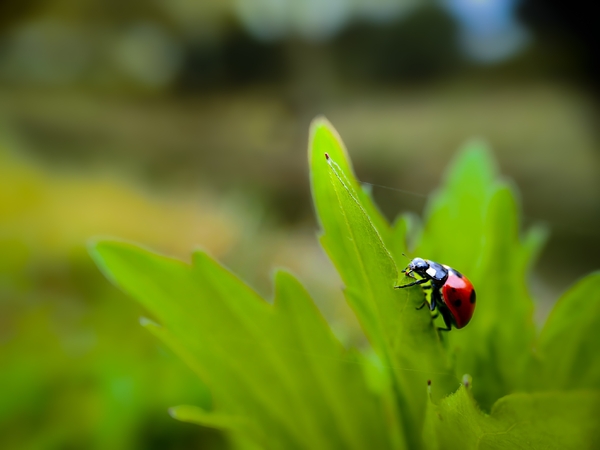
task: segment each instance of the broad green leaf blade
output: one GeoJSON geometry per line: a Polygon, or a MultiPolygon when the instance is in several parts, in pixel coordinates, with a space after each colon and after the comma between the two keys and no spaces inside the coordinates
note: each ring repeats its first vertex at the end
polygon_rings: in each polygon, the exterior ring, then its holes
{"type": "MultiPolygon", "coordinates": [[[[315,165],[313,158],[320,160],[327,154],[337,163],[344,178],[345,183],[362,206],[380,235],[384,243],[388,244],[392,238],[392,231],[388,222],[378,209],[367,192],[361,186],[354,174],[351,160],[341,138],[333,126],[323,117],[318,117],[312,122],[310,132],[311,139],[309,143],[309,161],[311,180],[323,177],[319,170],[324,168],[319,164],[315,165]]],[[[312,197],[318,212],[328,203],[328,197],[312,197]]],[[[318,220],[322,220],[318,214],[318,220]]]]}
{"type": "Polygon", "coordinates": [[[499,185],[489,200],[486,213],[483,233],[484,243],[481,249],[481,263],[473,269],[473,281],[476,287],[478,299],[475,315],[468,327],[451,335],[449,340],[457,353],[457,371],[470,374],[475,378],[474,394],[482,406],[488,410],[497,398],[524,388],[528,382],[526,371],[532,357],[531,350],[535,336],[535,329],[533,321],[533,303],[528,294],[525,282],[525,276],[529,258],[526,252],[531,250],[519,243],[517,209],[512,191],[507,187],[499,185]]]}
{"type": "Polygon", "coordinates": [[[319,423],[323,435],[329,435],[331,430],[339,430],[341,442],[332,442],[330,448],[360,448],[371,445],[377,448],[386,448],[390,446],[389,437],[393,437],[393,430],[386,426],[381,402],[365,390],[365,382],[360,362],[352,354],[345,352],[334,336],[307,293],[300,283],[288,273],[281,271],[276,274],[276,286],[275,309],[279,316],[289,319],[277,321],[280,326],[277,334],[282,345],[294,352],[288,360],[292,372],[301,374],[307,392],[313,392],[319,397],[311,400],[311,406],[322,411],[319,423]],[[366,417],[370,418],[370,425],[373,429],[367,441],[364,431],[364,422],[366,417]]]}
{"type": "Polygon", "coordinates": [[[415,255],[452,266],[467,276],[473,283],[477,292],[477,307],[468,327],[448,333],[449,350],[455,362],[457,376],[469,372],[475,380],[474,395],[487,411],[498,398],[524,388],[529,380],[525,371],[530,362],[535,332],[533,320],[533,304],[526,287],[526,274],[545,235],[536,228],[523,243],[519,236],[519,218],[516,196],[512,189],[497,179],[496,170],[487,146],[473,141],[462,151],[448,174],[446,183],[431,201],[424,229],[415,255]]]}
{"type": "Polygon", "coordinates": [[[424,436],[427,450],[496,450],[515,449],[574,450],[586,448],[596,448],[600,442],[600,432],[597,426],[600,401],[600,391],[553,392],[532,394],[514,394],[504,397],[494,404],[490,416],[481,412],[467,389],[462,386],[459,391],[445,399],[438,405],[430,404],[424,436]]]}
{"type": "Polygon", "coordinates": [[[481,412],[469,390],[462,385],[458,391],[445,398],[437,404],[430,401],[428,405],[426,421],[423,434],[426,450],[471,450],[478,449],[481,436],[487,433],[498,433],[502,431],[502,426],[489,418],[489,416],[481,412]]]}
{"type": "MultiPolygon", "coordinates": [[[[415,310],[424,301],[423,292],[418,287],[404,290],[395,290],[394,286],[397,282],[397,269],[379,230],[371,219],[369,210],[354,187],[355,183],[352,173],[345,170],[350,166],[347,161],[336,161],[330,152],[328,160],[323,150],[331,147],[329,125],[318,121],[313,127],[310,153],[312,188],[314,200],[323,230],[322,244],[338,270],[346,286],[346,297],[356,313],[364,329],[392,376],[393,384],[409,447],[414,448],[420,444],[416,431],[421,429],[426,401],[426,384],[428,379],[435,380],[436,396],[442,396],[452,391],[457,383],[449,370],[440,341],[427,310],[415,310]]],[[[345,158],[345,153],[337,152],[336,156],[345,158]]]]}
{"type": "MultiPolygon", "coordinates": [[[[223,408],[220,412],[243,416],[252,410],[256,417],[254,425],[257,434],[261,423],[269,423],[274,429],[272,440],[275,448],[291,447],[298,448],[303,438],[292,416],[285,413],[285,408],[277,401],[277,397],[284,397],[281,384],[275,383],[266,391],[260,378],[262,368],[253,362],[249,369],[244,366],[244,358],[259,358],[260,347],[254,345],[232,315],[226,309],[227,304],[214,293],[214,289],[204,277],[194,276],[190,267],[180,262],[145,251],[130,244],[114,242],[100,242],[94,247],[93,256],[108,278],[147,307],[163,326],[170,339],[166,340],[167,344],[177,343],[175,350],[185,350],[188,364],[190,356],[194,358],[192,368],[204,368],[205,381],[223,408]],[[238,377],[245,370],[246,377],[238,377]],[[238,334],[244,334],[245,339],[240,339],[238,334]]],[[[251,310],[256,310],[257,299],[248,294],[244,300],[251,310]]],[[[264,322],[264,314],[258,314],[254,311],[257,321],[264,322]]],[[[274,378],[276,374],[268,373],[269,378],[274,378]]],[[[268,312],[268,304],[263,308],[268,312]]]]}
{"type": "Polygon", "coordinates": [[[268,304],[242,282],[204,253],[194,253],[192,266],[154,254],[129,244],[114,242],[98,242],[92,250],[95,260],[110,279],[145,305],[162,326],[144,320],[145,326],[162,339],[192,367],[206,382],[213,394],[216,418],[234,417],[244,420],[244,435],[256,440],[255,444],[262,448],[339,448],[360,449],[374,443],[380,448],[391,448],[384,409],[367,386],[360,365],[337,342],[305,291],[289,274],[277,274],[275,306],[268,304]]]}
{"type": "Polygon", "coordinates": [[[482,252],[484,229],[484,220],[490,199],[496,188],[496,168],[491,157],[490,151],[484,143],[479,141],[471,141],[460,151],[458,156],[448,169],[443,185],[430,199],[426,207],[424,229],[420,240],[415,250],[414,255],[449,265],[466,274],[471,274],[483,258],[482,252]]]}
{"type": "Polygon", "coordinates": [[[568,291],[557,303],[551,313],[542,331],[537,348],[539,358],[541,362],[541,373],[533,387],[537,389],[563,389],[567,390],[587,388],[600,389],[600,360],[598,353],[600,346],[600,273],[594,273],[584,278],[568,291]]]}

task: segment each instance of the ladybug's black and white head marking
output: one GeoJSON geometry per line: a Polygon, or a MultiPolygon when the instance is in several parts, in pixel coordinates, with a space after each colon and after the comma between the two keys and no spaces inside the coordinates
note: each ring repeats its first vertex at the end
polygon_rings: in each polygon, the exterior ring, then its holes
{"type": "Polygon", "coordinates": [[[414,271],[418,273],[419,271],[426,270],[429,266],[429,265],[426,260],[425,260],[421,258],[415,258],[409,263],[408,267],[410,271],[414,271]]]}
{"type": "Polygon", "coordinates": [[[445,266],[429,260],[425,260],[421,258],[414,258],[409,264],[405,272],[408,276],[412,276],[413,271],[423,278],[430,280],[437,283],[443,282],[448,277],[448,270],[445,266]]]}

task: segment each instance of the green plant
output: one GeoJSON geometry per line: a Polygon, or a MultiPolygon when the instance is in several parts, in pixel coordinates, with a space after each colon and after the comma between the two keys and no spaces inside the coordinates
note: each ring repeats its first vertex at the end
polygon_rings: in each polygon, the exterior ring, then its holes
{"type": "Polygon", "coordinates": [[[199,212],[197,202],[184,202],[180,197],[161,200],[131,186],[105,177],[64,174],[57,174],[19,155],[19,147],[5,145],[0,135],[0,449],[55,449],[78,448],[122,450],[147,449],[159,442],[162,448],[188,448],[199,443],[212,449],[223,445],[219,433],[189,425],[173,426],[173,421],[165,412],[165,405],[185,402],[210,405],[210,394],[189,368],[145,330],[130,326],[142,312],[142,308],[112,286],[98,271],[81,242],[92,233],[117,233],[180,254],[204,233],[216,237],[208,243],[216,253],[222,254],[227,240],[233,238],[228,219],[207,201],[199,212]],[[172,228],[175,223],[182,224],[177,234],[165,234],[162,230],[172,228]]]}
{"type": "Polygon", "coordinates": [[[448,449],[495,448],[592,448],[600,443],[600,432],[596,430],[596,415],[600,410],[600,358],[596,357],[600,319],[600,273],[586,277],[560,299],[541,333],[537,333],[532,318],[533,304],[526,287],[526,276],[544,240],[544,229],[534,228],[521,237],[514,189],[498,177],[488,151],[482,143],[472,142],[459,154],[442,187],[429,201],[424,226],[408,215],[389,225],[354,177],[348,156],[333,128],[322,118],[312,125],[309,155],[313,197],[322,229],[321,242],[345,283],[345,294],[372,345],[376,361],[359,352],[341,347],[298,280],[282,270],[275,275],[275,301],[269,304],[204,252],[194,252],[192,265],[157,255],[126,242],[102,241],[92,244],[92,255],[107,277],[146,306],[158,323],[145,319],[142,323],[163,340],[201,376],[213,394],[212,410],[189,406],[174,407],[170,412],[178,419],[226,430],[234,446],[241,448],[407,448],[448,449]],[[470,326],[440,336],[427,309],[415,310],[423,301],[422,289],[395,290],[400,268],[406,266],[407,241],[411,243],[410,253],[446,263],[468,274],[478,290],[478,306],[470,326]]]}

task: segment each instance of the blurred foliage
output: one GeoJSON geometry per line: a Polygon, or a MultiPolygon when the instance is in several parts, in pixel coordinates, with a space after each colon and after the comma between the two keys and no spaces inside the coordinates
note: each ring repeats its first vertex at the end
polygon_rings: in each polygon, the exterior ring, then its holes
{"type": "Polygon", "coordinates": [[[170,410],[175,418],[224,429],[236,448],[440,448],[574,448],[600,443],[600,435],[594,424],[600,403],[600,382],[595,333],[586,331],[594,326],[599,295],[597,274],[590,275],[563,297],[539,335],[533,325],[533,303],[526,289],[526,276],[544,239],[544,230],[533,228],[521,238],[514,188],[499,180],[487,149],[480,143],[472,143],[460,154],[441,189],[431,198],[423,227],[415,217],[404,216],[390,227],[355,179],[348,156],[333,128],[322,118],[313,123],[309,150],[313,196],[323,232],[321,242],[342,277],[347,298],[372,345],[374,353],[363,354],[341,348],[300,284],[286,272],[277,273],[275,302],[271,306],[234,275],[201,251],[194,254],[192,266],[118,241],[99,241],[90,249],[98,265],[111,280],[147,307],[157,321],[143,322],[189,364],[206,383],[214,396],[213,405],[184,406],[170,410]],[[472,278],[478,291],[478,307],[470,326],[441,336],[427,309],[416,310],[425,298],[419,286],[401,292],[393,288],[398,282],[398,267],[406,264],[401,253],[411,251],[455,265],[472,278]],[[432,380],[428,397],[427,380],[432,380]]]}
{"type": "Polygon", "coordinates": [[[208,425],[216,425],[230,431],[234,440],[250,441],[260,448],[364,448],[370,444],[386,449],[385,417],[378,401],[367,388],[356,358],[344,350],[335,339],[305,291],[291,275],[281,272],[276,275],[276,292],[274,305],[269,305],[242,282],[203,252],[194,253],[192,267],[173,260],[155,255],[128,244],[101,242],[92,248],[96,260],[111,279],[130,294],[141,300],[161,325],[146,320],[146,325],[173,348],[210,386],[216,402],[215,415],[202,412],[190,414],[190,408],[177,408],[172,410],[175,417],[194,421],[208,425]],[[370,420],[344,413],[355,408],[361,410],[370,420]],[[347,386],[352,386],[352,396],[348,395],[347,386]]]}
{"type": "Polygon", "coordinates": [[[599,442],[596,417],[600,400],[600,396],[598,391],[518,393],[501,398],[494,404],[490,415],[481,412],[467,388],[461,387],[457,392],[446,399],[439,405],[429,404],[425,431],[429,449],[487,449],[491,450],[518,449],[571,449],[596,448],[599,442]]]}
{"type": "Polygon", "coordinates": [[[211,405],[210,394],[191,372],[138,326],[139,309],[130,303],[97,272],[84,247],[85,238],[96,233],[125,235],[132,239],[144,240],[170,254],[181,255],[195,242],[202,241],[217,255],[222,255],[238,235],[236,224],[227,211],[206,197],[199,208],[191,201],[175,201],[152,197],[114,179],[70,174],[50,175],[30,162],[13,156],[3,149],[0,153],[0,386],[0,448],[101,448],[120,449],[143,448],[187,448],[199,444],[220,446],[220,438],[215,433],[178,426],[166,414],[165,405],[194,399],[199,405],[211,405]]]}

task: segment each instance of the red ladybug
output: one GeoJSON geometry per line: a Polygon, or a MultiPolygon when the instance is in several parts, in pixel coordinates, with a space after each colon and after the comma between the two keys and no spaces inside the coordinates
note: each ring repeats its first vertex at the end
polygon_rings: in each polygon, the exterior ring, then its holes
{"type": "MultiPolygon", "coordinates": [[[[429,305],[431,312],[437,307],[444,320],[446,327],[439,330],[450,331],[452,325],[458,329],[465,327],[471,319],[475,308],[476,298],[475,290],[471,282],[458,271],[448,266],[420,258],[414,258],[403,272],[408,276],[414,278],[414,272],[422,278],[408,284],[394,287],[402,288],[429,283],[424,289],[432,289],[431,298],[429,305]]],[[[418,309],[422,308],[428,302],[424,302],[418,309]]]]}

